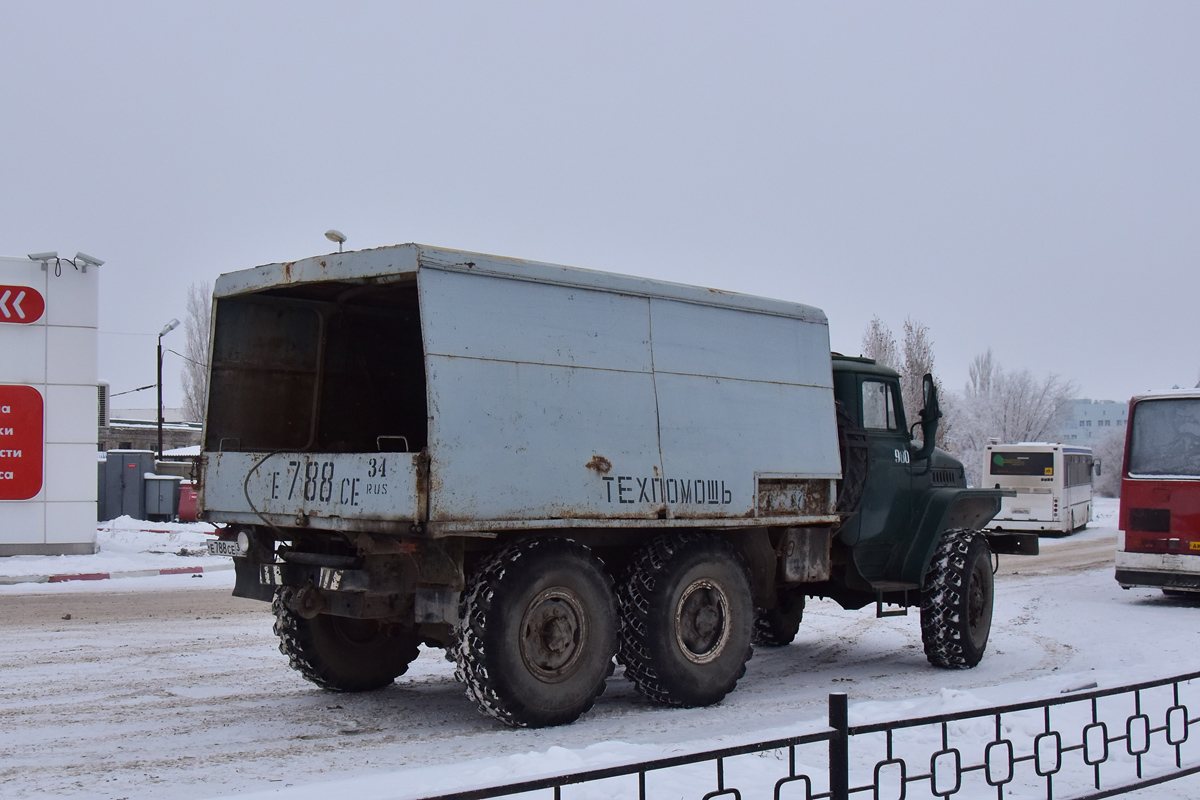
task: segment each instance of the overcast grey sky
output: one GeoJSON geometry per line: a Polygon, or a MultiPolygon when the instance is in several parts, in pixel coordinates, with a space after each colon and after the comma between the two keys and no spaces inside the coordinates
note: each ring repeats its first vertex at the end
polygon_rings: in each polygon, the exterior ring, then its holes
{"type": "MultiPolygon", "coordinates": [[[[170,317],[183,317],[187,286],[227,271],[330,251],[324,230],[339,227],[355,249],[412,241],[700,284],[808,303],[827,311],[834,349],[855,353],[872,314],[898,332],[909,315],[930,327],[940,375],[948,389],[962,388],[970,359],[990,346],[1002,365],[1075,380],[1083,397],[1123,400],[1142,390],[1197,383],[1200,230],[1200,5],[1191,2],[929,3],[653,3],[59,2],[5,0],[0,6],[0,255],[83,250],[102,259],[100,376],[116,392],[153,382],[155,334],[170,317]]],[[[167,355],[167,404],[179,404],[178,358],[167,355]]],[[[164,342],[182,351],[182,331],[164,342]]]]}

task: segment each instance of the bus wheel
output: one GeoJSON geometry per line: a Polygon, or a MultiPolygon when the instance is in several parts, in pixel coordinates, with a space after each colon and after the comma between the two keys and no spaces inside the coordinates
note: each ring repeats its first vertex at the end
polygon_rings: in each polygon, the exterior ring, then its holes
{"type": "Polygon", "coordinates": [[[991,556],[986,539],[979,530],[951,530],[944,533],[927,572],[921,594],[921,626],[925,653],[930,663],[939,667],[957,669],[974,667],[979,663],[986,647],[992,621],[994,580],[991,564],[991,556]]]}
{"type": "Polygon", "coordinates": [[[626,675],[642,694],[655,701],[676,706],[705,706],[721,701],[737,684],[752,653],[753,605],[747,571],[738,553],[724,540],[710,535],[685,534],[660,536],[645,546],[634,560],[618,593],[621,611],[621,631],[619,659],[626,667],[626,675]]]}
{"type": "Polygon", "coordinates": [[[586,547],[566,539],[544,539],[511,544],[486,558],[473,573],[460,602],[460,621],[454,648],[456,676],[465,683],[467,694],[483,713],[513,727],[541,727],[570,723],[591,708],[613,670],[617,641],[617,614],[611,579],[600,560],[586,547]]]}
{"type": "Polygon", "coordinates": [[[279,638],[279,650],[288,658],[290,666],[314,684],[326,689],[342,692],[359,692],[383,688],[404,672],[419,653],[419,639],[412,633],[398,626],[388,625],[372,619],[355,619],[322,614],[307,620],[293,610],[291,602],[292,589],[285,587],[276,592],[271,606],[275,616],[274,632],[279,638]]]}
{"type": "Polygon", "coordinates": [[[772,609],[755,608],[755,614],[753,644],[761,646],[770,647],[781,647],[789,644],[796,638],[802,618],[805,602],[804,594],[793,591],[779,591],[777,599],[777,605],[772,609]]]}

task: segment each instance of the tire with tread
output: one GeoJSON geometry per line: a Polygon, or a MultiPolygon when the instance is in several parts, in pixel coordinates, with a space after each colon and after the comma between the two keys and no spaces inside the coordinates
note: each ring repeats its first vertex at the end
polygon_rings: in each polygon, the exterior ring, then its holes
{"type": "Polygon", "coordinates": [[[487,556],[473,571],[460,601],[460,620],[453,649],[457,677],[481,712],[513,727],[542,727],[570,723],[589,710],[604,690],[606,679],[613,673],[617,641],[617,610],[611,579],[602,562],[588,548],[569,539],[547,538],[510,544],[487,556]]]}
{"type": "Polygon", "coordinates": [[[953,669],[971,668],[979,663],[985,650],[992,620],[994,585],[990,550],[983,532],[972,530],[951,530],[944,533],[928,569],[921,593],[921,627],[925,653],[930,663],[939,667],[953,669]]]}
{"type": "Polygon", "coordinates": [[[779,591],[776,606],[771,609],[755,608],[755,614],[753,644],[757,646],[772,647],[780,647],[788,645],[796,638],[802,620],[806,597],[798,591],[779,591]]]}
{"type": "Polygon", "coordinates": [[[329,690],[341,692],[358,692],[379,689],[387,686],[406,671],[410,663],[418,656],[420,640],[410,631],[373,620],[353,619],[322,614],[312,619],[305,619],[292,610],[289,604],[291,589],[285,587],[277,590],[271,605],[276,619],[273,629],[279,640],[279,651],[289,659],[289,665],[314,684],[329,690]]]}
{"type": "Polygon", "coordinates": [[[753,651],[751,642],[754,618],[754,609],[747,570],[739,553],[726,541],[715,536],[689,533],[662,535],[648,543],[634,559],[618,592],[621,611],[621,638],[618,658],[625,666],[627,676],[642,694],[659,703],[688,707],[711,705],[723,699],[737,684],[753,651]]]}

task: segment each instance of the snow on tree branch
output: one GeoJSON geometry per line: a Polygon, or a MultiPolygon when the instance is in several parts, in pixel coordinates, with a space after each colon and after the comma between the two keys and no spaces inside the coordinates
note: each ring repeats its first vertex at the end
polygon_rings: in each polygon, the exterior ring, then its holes
{"type": "Polygon", "coordinates": [[[900,363],[896,342],[891,330],[882,322],[878,316],[874,316],[870,322],[862,338],[862,355],[875,361],[879,364],[899,371],[900,363]]]}
{"type": "Polygon", "coordinates": [[[1057,435],[1061,427],[1068,401],[1077,393],[1076,385],[1053,374],[1041,379],[1035,378],[1029,370],[1006,371],[997,363],[990,349],[974,359],[969,368],[969,379],[963,391],[947,397],[947,416],[953,417],[953,429],[947,442],[949,450],[962,459],[971,485],[980,486],[982,454],[990,439],[995,438],[1004,443],[1047,440],[1057,435]]]}

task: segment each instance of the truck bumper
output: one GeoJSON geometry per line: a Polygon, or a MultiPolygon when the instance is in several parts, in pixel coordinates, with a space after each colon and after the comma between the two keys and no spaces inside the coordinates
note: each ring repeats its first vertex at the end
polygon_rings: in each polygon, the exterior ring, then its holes
{"type": "Polygon", "coordinates": [[[1040,551],[1039,538],[1037,534],[1029,533],[998,532],[986,531],[985,534],[992,552],[996,554],[1019,555],[1038,555],[1040,551]]]}

